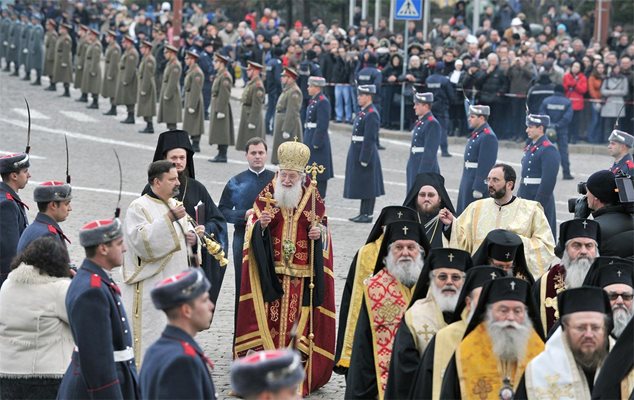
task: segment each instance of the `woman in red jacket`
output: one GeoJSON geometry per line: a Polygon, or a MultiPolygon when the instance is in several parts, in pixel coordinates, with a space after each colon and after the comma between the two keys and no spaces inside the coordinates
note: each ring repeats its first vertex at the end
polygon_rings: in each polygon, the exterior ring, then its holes
{"type": "Polygon", "coordinates": [[[573,62],[569,71],[564,74],[563,81],[566,97],[571,100],[573,112],[573,118],[570,129],[569,141],[574,144],[577,142],[582,114],[584,107],[584,96],[588,89],[586,76],[581,71],[581,63],[577,61],[573,62]]]}

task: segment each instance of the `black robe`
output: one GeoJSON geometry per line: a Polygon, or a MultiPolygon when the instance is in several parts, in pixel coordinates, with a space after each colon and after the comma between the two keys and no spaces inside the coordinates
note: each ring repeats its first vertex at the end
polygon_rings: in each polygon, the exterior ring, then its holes
{"type": "MultiPolygon", "coordinates": [[[[216,240],[220,242],[227,255],[228,241],[227,224],[223,215],[219,210],[204,185],[197,180],[179,175],[180,185],[181,192],[174,198],[182,202],[187,212],[192,218],[196,219],[195,207],[201,201],[204,205],[204,223],[199,223],[205,226],[205,232],[214,234],[216,240]]],[[[211,283],[210,294],[210,300],[216,305],[221,288],[226,268],[219,265],[218,261],[204,249],[200,249],[202,257],[202,263],[201,267],[211,283]]],[[[144,189],[142,194],[148,193],[150,188],[148,184],[144,189]]]]}
{"type": "MultiPolygon", "coordinates": [[[[438,221],[431,224],[428,228],[424,228],[426,234],[427,238],[431,244],[431,248],[443,248],[443,233],[445,226],[442,222],[438,221]]],[[[421,219],[421,223],[423,227],[425,227],[425,224],[429,222],[433,217],[429,218],[419,213],[421,219]]]]}
{"type": "Polygon", "coordinates": [[[352,294],[358,254],[358,250],[351,263],[347,277],[344,285],[339,312],[338,330],[337,335],[335,357],[335,366],[333,369],[334,372],[341,375],[346,375],[349,369],[336,365],[340,360],[342,351],[344,338],[347,325],[348,316],[350,305],[350,301],[352,294]]]}
{"type": "Polygon", "coordinates": [[[373,342],[370,322],[364,298],[361,308],[354,336],[350,365],[346,377],[346,387],[344,399],[374,399],[378,397],[378,391],[374,358],[373,342]]]}
{"type": "Polygon", "coordinates": [[[460,383],[456,364],[455,353],[451,358],[451,359],[446,369],[444,374],[443,379],[440,397],[442,399],[462,399],[461,394],[460,383]]]}
{"type": "Polygon", "coordinates": [[[436,335],[434,335],[428,344],[426,349],[418,365],[411,383],[411,388],[407,396],[402,398],[413,399],[431,399],[433,391],[433,375],[435,351],[435,343],[436,335]]]}

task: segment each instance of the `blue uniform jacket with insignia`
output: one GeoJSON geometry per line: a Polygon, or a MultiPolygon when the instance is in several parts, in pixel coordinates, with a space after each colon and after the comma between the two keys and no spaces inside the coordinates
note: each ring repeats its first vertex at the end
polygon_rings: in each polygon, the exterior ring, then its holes
{"type": "Polygon", "coordinates": [[[17,253],[17,249],[20,237],[28,226],[28,218],[26,212],[27,206],[21,200],[17,193],[10,187],[3,182],[0,182],[0,288],[7,277],[11,261],[17,253]]]}
{"type": "Polygon", "coordinates": [[[631,176],[634,172],[634,162],[632,154],[627,153],[623,158],[617,162],[614,162],[610,170],[615,175],[620,172],[624,173],[631,176]]]}
{"type": "Polygon", "coordinates": [[[553,96],[546,98],[540,106],[539,113],[543,115],[548,115],[550,118],[550,127],[556,129],[558,135],[567,135],[569,126],[572,122],[573,114],[572,105],[571,101],[562,94],[555,93],[553,96]]]}
{"type": "Polygon", "coordinates": [[[59,388],[58,399],[138,399],[139,394],[136,367],[132,349],[132,340],[129,323],[120,295],[119,290],[106,271],[86,258],[71,283],[66,296],[66,306],[71,330],[76,346],[72,359],[59,388]]]}
{"type": "Polygon", "coordinates": [[[17,248],[17,254],[21,253],[29,244],[40,237],[53,236],[59,239],[62,244],[66,247],[66,242],[70,243],[70,241],[63,232],[58,223],[49,216],[41,212],[39,212],[32,224],[27,227],[19,240],[17,248]]]}
{"type": "Polygon", "coordinates": [[[183,330],[171,325],[167,325],[160,338],[147,349],[143,362],[143,367],[140,375],[141,397],[145,399],[216,399],[217,396],[208,366],[212,367],[211,363],[195,340],[183,330]]]}
{"type": "Polygon", "coordinates": [[[522,159],[521,180],[518,192],[518,196],[522,198],[539,202],[542,206],[546,217],[553,232],[553,237],[556,238],[556,209],[554,195],[554,191],[560,160],[560,155],[557,149],[544,134],[535,142],[527,145],[524,151],[524,155],[522,159]]]}
{"type": "Polygon", "coordinates": [[[412,132],[412,139],[406,173],[407,175],[407,192],[409,192],[415,180],[416,176],[420,173],[429,172],[440,173],[437,157],[438,148],[440,144],[441,130],[441,126],[434,116],[429,112],[417,120],[412,132]]]}
{"type": "Polygon", "coordinates": [[[376,85],[376,94],[373,95],[374,103],[380,104],[381,94],[381,87],[383,78],[382,74],[376,67],[372,66],[368,66],[359,70],[357,74],[356,79],[358,85],[376,85]]]}
{"type": "Polygon", "coordinates": [[[425,82],[427,87],[427,91],[433,93],[434,102],[432,104],[432,111],[436,117],[449,117],[449,107],[451,103],[455,101],[455,93],[449,78],[438,73],[434,73],[428,77],[425,82]]]}
{"type": "Polygon", "coordinates": [[[487,122],[473,132],[466,145],[464,156],[463,174],[461,180],[457,205],[456,210],[458,215],[471,203],[475,200],[473,197],[473,191],[481,192],[484,198],[488,197],[488,187],[485,181],[492,167],[496,162],[498,150],[498,139],[487,122]]]}
{"type": "Polygon", "coordinates": [[[308,106],[306,112],[306,121],[304,127],[304,133],[303,142],[309,147],[311,154],[307,165],[311,165],[314,162],[325,167],[324,173],[317,175],[317,181],[325,181],[335,176],[334,175],[331,148],[328,129],[329,125],[331,106],[329,101],[325,95],[321,93],[309,100],[308,106]]]}
{"type": "Polygon", "coordinates": [[[353,125],[352,141],[347,156],[344,189],[344,198],[353,199],[370,199],[385,194],[381,164],[378,151],[378,140],[380,121],[380,117],[373,103],[358,112],[353,125]]]}
{"type": "Polygon", "coordinates": [[[272,58],[266,63],[265,89],[267,94],[277,94],[281,93],[282,89],[281,78],[282,69],[283,69],[282,63],[279,58],[272,58]]]}

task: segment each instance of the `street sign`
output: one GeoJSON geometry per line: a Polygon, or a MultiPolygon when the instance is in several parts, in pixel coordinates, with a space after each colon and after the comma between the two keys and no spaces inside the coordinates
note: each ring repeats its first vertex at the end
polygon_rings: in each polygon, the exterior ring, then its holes
{"type": "Polygon", "coordinates": [[[418,20],[422,19],[422,0],[396,0],[395,5],[394,20],[418,20]]]}

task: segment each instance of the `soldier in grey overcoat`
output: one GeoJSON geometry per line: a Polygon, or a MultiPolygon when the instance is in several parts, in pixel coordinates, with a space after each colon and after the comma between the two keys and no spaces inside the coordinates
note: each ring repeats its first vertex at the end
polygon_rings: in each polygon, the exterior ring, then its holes
{"type": "Polygon", "coordinates": [[[28,54],[26,67],[27,73],[25,80],[30,77],[30,72],[35,69],[36,79],[31,85],[37,86],[41,86],[41,80],[43,64],[43,57],[44,47],[43,43],[44,39],[44,29],[41,24],[41,20],[42,18],[40,14],[34,13],[31,17],[32,26],[29,38],[28,54]]]}
{"type": "Polygon", "coordinates": [[[75,56],[75,71],[74,82],[73,87],[80,90],[82,94],[80,98],[75,101],[82,102],[88,102],[88,93],[83,91],[81,86],[82,84],[85,59],[86,51],[89,44],[87,37],[88,27],[84,25],[80,25],[77,33],[78,37],[77,42],[77,48],[75,56]]]}
{"type": "Polygon", "coordinates": [[[147,133],[149,134],[154,133],[152,118],[156,115],[156,99],[157,95],[156,86],[154,78],[156,66],[156,61],[152,53],[153,46],[151,42],[144,40],[141,44],[141,51],[142,59],[137,74],[139,83],[137,97],[137,116],[143,118],[146,123],[146,127],[138,133],[147,133]]]}
{"type": "Polygon", "coordinates": [[[2,17],[0,21],[0,64],[2,59],[7,59],[7,47],[6,47],[9,30],[11,24],[11,20],[8,9],[2,9],[1,14],[2,17]]]}
{"type": "Polygon", "coordinates": [[[249,80],[244,89],[241,100],[242,104],[240,121],[238,131],[235,148],[242,151],[246,150],[246,144],[248,140],[254,137],[259,137],[264,138],[265,132],[262,111],[265,95],[264,85],[260,76],[263,66],[257,62],[247,61],[247,73],[249,80]]]}
{"type": "Polygon", "coordinates": [[[24,28],[24,24],[22,22],[20,14],[18,12],[16,20],[13,23],[9,33],[9,45],[10,49],[9,54],[9,60],[14,66],[14,71],[10,76],[19,76],[19,66],[20,46],[20,42],[22,30],[24,28]]]}
{"type": "MultiPolygon", "coordinates": [[[[156,26],[153,29],[153,38],[152,45],[153,43],[152,54],[156,60],[155,81],[156,85],[157,93],[161,93],[161,88],[163,77],[164,70],[167,63],[164,50],[167,43],[166,40],[166,33],[163,27],[154,25],[156,26]]],[[[157,97],[157,101],[159,100],[157,97]]]]}
{"type": "Polygon", "coordinates": [[[230,102],[231,89],[233,85],[233,81],[231,76],[226,67],[230,60],[229,58],[216,52],[214,55],[214,66],[216,73],[212,86],[212,95],[210,115],[209,145],[218,144],[218,155],[208,161],[215,162],[227,163],[227,147],[234,144],[234,129],[232,113],[230,102]]]}
{"type": "Polygon", "coordinates": [[[57,24],[54,19],[48,19],[46,23],[46,32],[44,38],[44,45],[45,49],[43,71],[43,75],[48,76],[51,84],[44,90],[51,91],[56,91],[56,84],[54,80],[55,50],[56,45],[59,35],[56,29],[57,24]]]}
{"type": "Polygon", "coordinates": [[[70,97],[70,92],[69,88],[72,81],[72,40],[69,33],[72,29],[71,24],[62,23],[60,26],[60,32],[56,44],[54,68],[53,76],[56,83],[60,82],[63,83],[64,89],[63,97],[70,97]]]}
{"type": "Polygon", "coordinates": [[[277,151],[280,145],[287,141],[294,140],[296,136],[298,141],[302,142],[302,126],[300,113],[303,97],[301,90],[296,82],[298,75],[297,71],[289,67],[285,67],[282,76],[283,89],[276,105],[276,112],[274,122],[274,138],[272,154],[272,163],[278,165],[277,151]]]}
{"type": "Polygon", "coordinates": [[[200,140],[201,136],[204,132],[204,105],[202,92],[204,81],[204,75],[198,63],[199,53],[194,49],[186,51],[185,62],[188,67],[188,71],[185,77],[184,86],[184,108],[183,125],[182,129],[190,135],[194,152],[200,152],[200,140]]]}
{"type": "Polygon", "coordinates": [[[119,72],[117,78],[117,87],[115,95],[115,105],[125,105],[127,110],[127,118],[120,122],[126,124],[134,124],[135,120],[134,111],[136,100],[138,87],[137,74],[137,66],[139,62],[139,55],[135,47],[134,40],[131,36],[125,35],[122,42],[124,50],[119,62],[119,72]]]}
{"type": "Polygon", "coordinates": [[[94,109],[98,109],[98,104],[99,94],[101,87],[102,74],[101,71],[101,65],[102,45],[100,39],[100,32],[95,29],[91,29],[87,34],[88,45],[86,51],[83,76],[82,81],[82,92],[92,94],[92,103],[86,108],[94,109]]]}
{"type": "Polygon", "coordinates": [[[3,19],[3,24],[2,26],[4,30],[3,37],[2,45],[4,54],[5,63],[5,67],[3,70],[6,72],[10,72],[10,65],[12,61],[12,50],[11,48],[13,31],[15,30],[16,26],[17,16],[15,11],[9,12],[9,20],[3,19]]]}
{"type": "Polygon", "coordinates": [[[157,123],[167,123],[167,130],[173,130],[177,128],[177,123],[182,122],[182,105],[180,93],[180,80],[182,69],[177,57],[178,49],[170,44],[166,44],[164,54],[168,61],[164,71],[160,95],[158,116],[157,123]]]}
{"type": "Polygon", "coordinates": [[[26,12],[21,15],[22,23],[22,29],[20,33],[19,47],[18,52],[18,69],[23,66],[26,74],[23,80],[27,80],[30,81],[30,72],[28,69],[28,63],[29,43],[32,27],[28,14],[26,12]]]}
{"type": "Polygon", "coordinates": [[[115,116],[117,115],[115,99],[116,93],[117,80],[119,69],[119,63],[121,56],[121,48],[116,40],[116,32],[112,30],[107,30],[106,41],[108,45],[105,52],[104,71],[101,89],[101,96],[110,100],[110,110],[103,115],[110,115],[115,116]]]}

